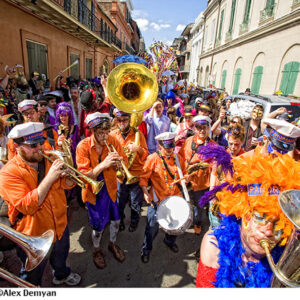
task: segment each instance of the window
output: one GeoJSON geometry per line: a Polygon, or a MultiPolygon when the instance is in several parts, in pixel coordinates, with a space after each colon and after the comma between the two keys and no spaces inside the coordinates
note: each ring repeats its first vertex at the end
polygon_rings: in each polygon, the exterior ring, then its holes
{"type": "Polygon", "coordinates": [[[253,76],[251,88],[251,93],[254,94],[259,94],[262,77],[263,71],[263,66],[258,66],[254,68],[253,76]]]}
{"type": "Polygon", "coordinates": [[[226,82],[227,70],[223,70],[222,74],[221,83],[221,88],[224,89],[226,84],[226,82]]]}
{"type": "Polygon", "coordinates": [[[230,20],[230,24],[228,32],[231,34],[232,34],[233,28],[234,19],[235,13],[236,4],[236,0],[232,0],[231,16],[230,20]]]}
{"type": "Polygon", "coordinates": [[[224,14],[224,8],[221,12],[220,20],[219,31],[218,36],[218,40],[221,40],[222,29],[224,14]]]}
{"type": "Polygon", "coordinates": [[[282,76],[281,84],[280,85],[280,89],[284,95],[293,94],[297,80],[298,75],[300,68],[300,62],[293,61],[286,64],[285,64],[282,76]]]}
{"type": "Polygon", "coordinates": [[[216,20],[213,20],[212,24],[211,33],[211,40],[210,38],[211,42],[213,42],[214,32],[215,30],[215,26],[216,20]]]}
{"type": "Polygon", "coordinates": [[[29,73],[30,74],[35,71],[41,74],[45,74],[48,78],[48,74],[47,53],[47,45],[38,43],[31,41],[26,40],[26,44],[28,57],[29,73]]]}
{"type": "Polygon", "coordinates": [[[79,79],[80,71],[80,60],[79,62],[80,56],[77,54],[71,53],[70,56],[70,64],[73,64],[77,59],[79,63],[74,66],[70,68],[70,76],[71,76],[76,79],[79,79]]]}
{"type": "Polygon", "coordinates": [[[252,0],[247,0],[246,4],[244,17],[243,22],[244,24],[248,24],[249,20],[250,13],[250,9],[252,0]]]}
{"type": "Polygon", "coordinates": [[[235,73],[235,77],[234,81],[233,92],[231,93],[235,94],[238,94],[239,90],[240,81],[242,73],[242,70],[239,68],[238,68],[235,73]]]}
{"type": "Polygon", "coordinates": [[[87,80],[91,80],[92,78],[92,59],[90,58],[86,58],[86,76],[85,76],[87,80]]]}
{"type": "Polygon", "coordinates": [[[275,0],[267,0],[265,9],[266,13],[268,16],[272,16],[273,14],[275,4],[275,0]]]}

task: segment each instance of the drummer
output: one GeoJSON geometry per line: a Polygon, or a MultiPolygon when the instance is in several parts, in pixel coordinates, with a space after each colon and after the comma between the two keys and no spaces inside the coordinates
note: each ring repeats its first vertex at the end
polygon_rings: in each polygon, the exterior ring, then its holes
{"type": "MultiPolygon", "coordinates": [[[[180,183],[172,185],[172,182],[177,181],[179,178],[178,168],[181,168],[183,174],[185,174],[185,167],[183,159],[174,153],[176,133],[164,132],[155,137],[159,144],[159,150],[148,157],[145,163],[142,174],[140,177],[140,185],[143,191],[146,202],[152,205],[148,207],[147,214],[147,222],[145,230],[144,242],[142,246],[141,259],[143,263],[149,262],[149,258],[152,247],[152,243],[158,232],[159,227],[156,216],[157,209],[162,200],[171,196],[182,196],[180,189],[180,183]],[[151,183],[151,188],[149,194],[147,187],[150,181],[151,183]]],[[[178,247],[175,242],[177,237],[174,235],[165,234],[164,242],[171,251],[175,253],[179,251],[178,247]]],[[[185,176],[187,181],[189,176],[185,176]]]]}

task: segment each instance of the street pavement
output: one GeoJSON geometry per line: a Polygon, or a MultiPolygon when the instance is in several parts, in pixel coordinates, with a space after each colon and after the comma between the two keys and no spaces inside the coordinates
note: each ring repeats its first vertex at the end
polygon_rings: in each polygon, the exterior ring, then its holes
{"type": "MultiPolygon", "coordinates": [[[[109,240],[109,226],[106,227],[101,243],[102,249],[104,250],[107,267],[104,269],[99,269],[94,265],[92,257],[93,248],[91,238],[91,229],[88,223],[88,214],[86,209],[79,206],[75,198],[69,203],[68,212],[68,216],[70,231],[70,250],[68,258],[68,264],[74,272],[81,274],[82,279],[79,287],[188,287],[190,288],[195,287],[195,281],[198,264],[194,256],[195,251],[199,248],[202,235],[196,236],[191,228],[184,234],[177,237],[177,244],[179,248],[179,253],[174,253],[163,243],[164,233],[161,228],[153,244],[153,249],[150,256],[150,261],[146,264],[142,263],[140,257],[141,246],[143,242],[146,219],[147,206],[143,206],[140,223],[137,231],[131,233],[128,231],[130,210],[127,205],[126,212],[127,217],[125,220],[126,229],[118,234],[117,244],[125,251],[126,259],[123,263],[116,261],[111,252],[107,249],[109,240]]],[[[20,262],[14,250],[4,252],[4,261],[0,266],[17,276],[20,266],[20,262]]],[[[43,278],[42,287],[53,287],[52,280],[53,276],[50,266],[48,262],[43,278]]],[[[13,287],[14,285],[6,281],[0,279],[0,287],[13,287]]],[[[64,285],[61,287],[68,287],[64,285]]]]}

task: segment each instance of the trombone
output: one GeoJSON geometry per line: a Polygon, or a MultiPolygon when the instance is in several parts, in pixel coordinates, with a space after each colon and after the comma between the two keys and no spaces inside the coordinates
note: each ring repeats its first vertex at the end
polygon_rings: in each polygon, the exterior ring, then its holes
{"type": "MultiPolygon", "coordinates": [[[[51,229],[43,233],[40,237],[28,236],[17,231],[7,226],[0,222],[0,234],[16,243],[27,255],[27,259],[25,265],[25,270],[30,271],[37,267],[43,260],[47,255],[51,247],[54,237],[54,231],[51,229]]],[[[1,277],[10,282],[24,288],[31,288],[36,286],[20,278],[4,269],[0,268],[0,277],[1,277]]]]}
{"type": "MultiPolygon", "coordinates": [[[[124,162],[122,160],[120,161],[122,168],[122,169],[117,171],[117,177],[122,178],[120,177],[124,177],[126,175],[127,180],[126,184],[130,184],[134,183],[138,181],[138,177],[132,175],[129,171],[124,162]],[[124,174],[125,172],[125,175],[124,174]]],[[[113,151],[111,150],[106,141],[104,141],[106,146],[108,149],[109,153],[114,153],[112,152],[118,153],[113,145],[111,145],[113,151]]]]}
{"type": "Polygon", "coordinates": [[[98,181],[96,181],[85,175],[81,172],[79,171],[64,160],[64,153],[61,152],[57,150],[50,150],[48,151],[43,151],[45,152],[40,151],[41,155],[48,160],[53,163],[54,161],[50,156],[52,155],[57,158],[63,161],[66,168],[68,168],[78,174],[78,176],[74,175],[75,174],[70,174],[70,176],[74,182],[78,185],[83,189],[87,188],[86,187],[85,183],[82,181],[84,180],[89,184],[91,185],[93,192],[96,196],[102,188],[104,184],[104,180],[98,181]],[[81,176],[83,180],[80,179],[81,176]]]}

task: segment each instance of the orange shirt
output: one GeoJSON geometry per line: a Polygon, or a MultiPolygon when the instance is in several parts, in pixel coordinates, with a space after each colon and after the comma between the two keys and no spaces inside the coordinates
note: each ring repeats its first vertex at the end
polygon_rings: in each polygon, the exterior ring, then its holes
{"type": "MultiPolygon", "coordinates": [[[[9,139],[8,144],[8,160],[11,160],[17,153],[17,151],[15,147],[13,139],[9,139]]],[[[43,135],[44,135],[46,139],[44,145],[44,150],[52,150],[52,148],[50,144],[49,143],[47,133],[46,131],[43,131],[43,135]]],[[[57,132],[53,129],[53,134],[55,142],[55,149],[57,149],[57,142],[58,136],[57,132]]]]}
{"type": "MultiPolygon", "coordinates": [[[[60,179],[54,182],[42,204],[38,206],[38,193],[37,189],[38,183],[38,175],[37,171],[25,163],[18,154],[1,169],[0,176],[0,195],[8,204],[9,209],[8,213],[10,222],[14,223],[19,213],[25,215],[16,224],[14,228],[18,231],[27,235],[34,236],[39,236],[49,229],[53,229],[55,233],[55,240],[60,239],[67,225],[67,204],[64,189],[72,189],[66,184],[65,179],[60,179]]],[[[51,165],[49,161],[45,159],[45,174],[47,174],[51,165]]]]}
{"type": "MultiPolygon", "coordinates": [[[[201,160],[200,156],[196,153],[194,155],[190,163],[190,160],[193,152],[192,149],[192,143],[194,139],[197,147],[199,145],[199,141],[197,141],[196,136],[192,136],[187,139],[186,140],[179,152],[179,154],[183,157],[186,164],[186,168],[191,167],[193,163],[201,162],[201,160]]],[[[193,191],[197,191],[206,189],[210,187],[210,182],[211,166],[209,169],[203,170],[198,170],[191,178],[191,180],[193,191]]],[[[210,142],[215,143],[212,139],[210,142]]]]}
{"type": "MultiPolygon", "coordinates": [[[[94,135],[86,138],[79,143],[76,149],[76,157],[77,169],[84,174],[86,174],[93,170],[99,163],[99,155],[96,149],[94,139],[94,135]]],[[[112,166],[108,168],[103,170],[103,174],[108,193],[113,202],[115,202],[117,198],[117,182],[116,171],[112,166]]],[[[107,145],[113,145],[117,151],[124,159],[126,166],[128,165],[127,157],[120,143],[113,136],[109,135],[107,141],[107,145]]],[[[96,203],[96,196],[92,192],[91,186],[87,183],[87,188],[82,190],[82,196],[83,202],[89,202],[95,205],[96,203]]],[[[102,162],[105,159],[109,152],[106,146],[104,146],[100,157],[102,162]]]]}
{"type": "MultiPolygon", "coordinates": [[[[148,156],[144,166],[142,175],[140,177],[140,186],[148,186],[149,178],[151,181],[151,194],[153,198],[153,188],[158,199],[159,203],[165,198],[171,196],[177,195],[183,197],[179,189],[175,183],[171,189],[169,186],[173,180],[166,169],[167,179],[167,184],[165,181],[165,173],[163,169],[163,165],[161,159],[156,152],[148,156]]],[[[172,157],[168,159],[164,157],[165,161],[168,166],[171,173],[175,176],[176,167],[176,163],[172,157]]],[[[178,156],[179,161],[181,169],[184,175],[186,170],[182,157],[178,156]]],[[[179,175],[177,170],[177,179],[179,179],[179,175]]]]}
{"type": "MultiPolygon", "coordinates": [[[[134,176],[140,176],[141,173],[144,165],[144,163],[148,155],[148,149],[147,145],[146,140],[142,132],[139,131],[140,139],[140,146],[142,149],[141,153],[138,152],[130,169],[130,173],[134,176]]],[[[123,148],[127,147],[130,144],[135,142],[135,133],[133,129],[131,128],[128,134],[125,139],[122,137],[121,130],[117,129],[111,132],[111,135],[115,137],[121,144],[123,148]]]]}

